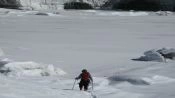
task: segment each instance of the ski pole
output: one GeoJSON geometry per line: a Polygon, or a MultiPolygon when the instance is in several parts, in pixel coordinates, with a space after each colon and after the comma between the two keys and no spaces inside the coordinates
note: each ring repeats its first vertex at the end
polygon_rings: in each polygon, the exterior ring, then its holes
{"type": "Polygon", "coordinates": [[[93,90],[93,80],[92,82],[92,92],[93,90]]]}
{"type": "Polygon", "coordinates": [[[76,79],[75,79],[72,89],[73,91],[76,81],[76,79]]]}
{"type": "Polygon", "coordinates": [[[93,85],[93,80],[92,82],[92,91],[90,92],[91,96],[91,98],[96,98],[98,97],[94,94],[93,89],[94,88],[93,85]]]}

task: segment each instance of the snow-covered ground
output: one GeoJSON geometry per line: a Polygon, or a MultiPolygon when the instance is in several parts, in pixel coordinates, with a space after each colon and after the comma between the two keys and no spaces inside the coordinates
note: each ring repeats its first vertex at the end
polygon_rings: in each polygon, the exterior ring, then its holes
{"type": "MultiPolygon", "coordinates": [[[[156,61],[135,61],[131,59],[141,57],[145,51],[154,49],[158,50],[163,48],[168,49],[175,48],[175,27],[175,17],[173,12],[136,12],[132,11],[128,12],[102,11],[89,10],[75,11],[74,10],[68,11],[63,10],[51,11],[46,11],[36,10],[34,11],[18,10],[0,9],[0,67],[2,74],[0,74],[0,98],[81,98],[149,98],[174,98],[175,96],[174,92],[175,88],[175,61],[168,59],[164,63],[164,60],[158,62],[156,61]],[[83,68],[87,68],[91,73],[94,79],[94,88],[93,92],[90,92],[79,91],[77,80],[74,90],[72,90],[74,79],[80,73],[83,68]]],[[[91,84],[89,90],[91,91],[91,84]]],[[[147,52],[146,54],[151,54],[147,52]]]]}

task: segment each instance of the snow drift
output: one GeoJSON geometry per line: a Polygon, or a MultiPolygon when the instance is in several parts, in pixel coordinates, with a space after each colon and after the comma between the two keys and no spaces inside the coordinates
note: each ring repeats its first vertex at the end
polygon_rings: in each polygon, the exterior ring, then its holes
{"type": "Polygon", "coordinates": [[[18,10],[6,9],[0,8],[0,15],[9,16],[23,16],[30,15],[45,16],[60,16],[60,13],[56,11],[51,12],[45,11],[39,11],[35,10],[35,11],[28,10],[24,10],[20,11],[22,10],[18,10]]]}
{"type": "Polygon", "coordinates": [[[113,76],[108,78],[111,82],[111,84],[115,84],[121,82],[127,82],[134,85],[150,85],[150,83],[144,80],[145,79],[131,77],[127,76],[113,76]]]}
{"type": "Polygon", "coordinates": [[[175,79],[169,77],[157,75],[154,75],[156,76],[152,76],[151,78],[143,78],[143,80],[149,82],[151,84],[155,84],[168,83],[175,82],[175,79]]]}
{"type": "Polygon", "coordinates": [[[144,52],[144,56],[138,57],[140,58],[133,59],[131,60],[145,61],[156,61],[161,62],[165,61],[163,56],[155,50],[153,50],[155,49],[144,52]]]}
{"type": "Polygon", "coordinates": [[[156,51],[161,54],[164,58],[173,59],[175,59],[175,49],[171,48],[163,48],[156,51]]]}
{"type": "Polygon", "coordinates": [[[58,75],[62,75],[67,74],[64,71],[59,68],[55,68],[53,65],[49,65],[41,64],[33,62],[29,61],[31,62],[10,62],[2,60],[1,62],[0,60],[0,72],[3,74],[10,76],[49,76],[58,75]]]}
{"type": "Polygon", "coordinates": [[[150,14],[146,12],[135,12],[131,11],[129,12],[103,12],[97,13],[97,15],[104,16],[146,16],[150,14]]]}
{"type": "Polygon", "coordinates": [[[139,57],[139,58],[133,59],[131,60],[145,61],[153,61],[164,62],[166,58],[167,59],[173,59],[171,60],[175,59],[175,49],[171,48],[164,48],[160,49],[155,49],[149,50],[145,52],[144,51],[144,56],[139,57]]]}

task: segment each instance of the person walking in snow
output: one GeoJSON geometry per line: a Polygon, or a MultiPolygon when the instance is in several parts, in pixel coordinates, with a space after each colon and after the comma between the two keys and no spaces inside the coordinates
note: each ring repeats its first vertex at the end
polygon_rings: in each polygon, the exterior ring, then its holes
{"type": "Polygon", "coordinates": [[[87,91],[88,89],[88,88],[90,81],[93,82],[93,80],[91,74],[85,69],[83,69],[81,74],[77,77],[75,78],[76,80],[81,79],[80,84],[79,82],[79,87],[81,91],[84,86],[84,91],[87,91]]]}

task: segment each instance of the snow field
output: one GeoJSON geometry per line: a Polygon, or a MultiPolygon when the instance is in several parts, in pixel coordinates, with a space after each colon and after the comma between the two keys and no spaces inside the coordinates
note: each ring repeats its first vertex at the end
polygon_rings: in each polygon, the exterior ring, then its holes
{"type": "MultiPolygon", "coordinates": [[[[5,98],[32,98],[47,98],[51,97],[56,98],[56,97],[67,98],[103,98],[112,97],[112,98],[116,96],[117,97],[126,97],[130,94],[130,98],[140,98],[141,95],[140,94],[132,93],[124,91],[114,88],[111,86],[107,85],[107,80],[103,78],[95,78],[97,81],[93,84],[97,84],[93,87],[95,88],[91,95],[91,92],[79,91],[78,84],[76,84],[76,86],[73,91],[71,88],[74,80],[62,80],[50,78],[45,77],[44,79],[42,78],[22,78],[8,77],[0,76],[4,78],[0,78],[1,82],[0,86],[3,90],[4,89],[1,93],[0,91],[0,97],[5,98]],[[103,81],[103,83],[102,83],[98,81],[103,81]]],[[[59,77],[54,77],[57,78],[59,77]]]]}
{"type": "MultiPolygon", "coordinates": [[[[150,14],[145,16],[144,17],[144,13],[126,12],[121,12],[117,13],[101,11],[60,11],[61,17],[47,17],[48,16],[44,17],[40,15],[36,16],[37,11],[23,11],[7,10],[1,9],[0,22],[0,45],[6,58],[15,59],[12,61],[3,59],[0,63],[2,68],[12,70],[6,76],[0,75],[0,97],[3,98],[79,98],[91,98],[96,96],[98,98],[156,98],[174,98],[175,83],[174,79],[175,79],[174,73],[175,71],[174,66],[175,62],[172,60],[167,60],[167,62],[147,61],[148,62],[140,61],[134,61],[130,59],[140,56],[144,51],[157,48],[168,47],[174,48],[174,38],[175,40],[174,31],[174,16],[158,16],[155,13],[145,12],[150,14]],[[93,96],[89,92],[79,91],[77,80],[74,90],[71,90],[74,82],[74,77],[80,73],[82,68],[86,68],[91,72],[94,79],[94,91],[92,92],[93,96]],[[98,13],[104,13],[110,15],[98,15],[98,13]],[[119,16],[119,14],[122,14],[128,17],[119,16]],[[62,75],[66,71],[66,76],[62,75]],[[136,17],[132,17],[134,13],[136,17]],[[48,75],[50,77],[42,77],[48,75]],[[14,14],[8,14],[12,12],[14,14]],[[41,63],[35,63],[37,62],[43,62],[41,63]],[[110,77],[113,77],[111,81],[110,77]],[[22,17],[17,17],[21,15],[22,17]]],[[[154,59],[157,57],[160,60],[161,55],[157,54],[156,55],[151,51],[145,54],[154,59]]],[[[43,14],[47,14],[48,12],[43,11],[43,14]]]]}

